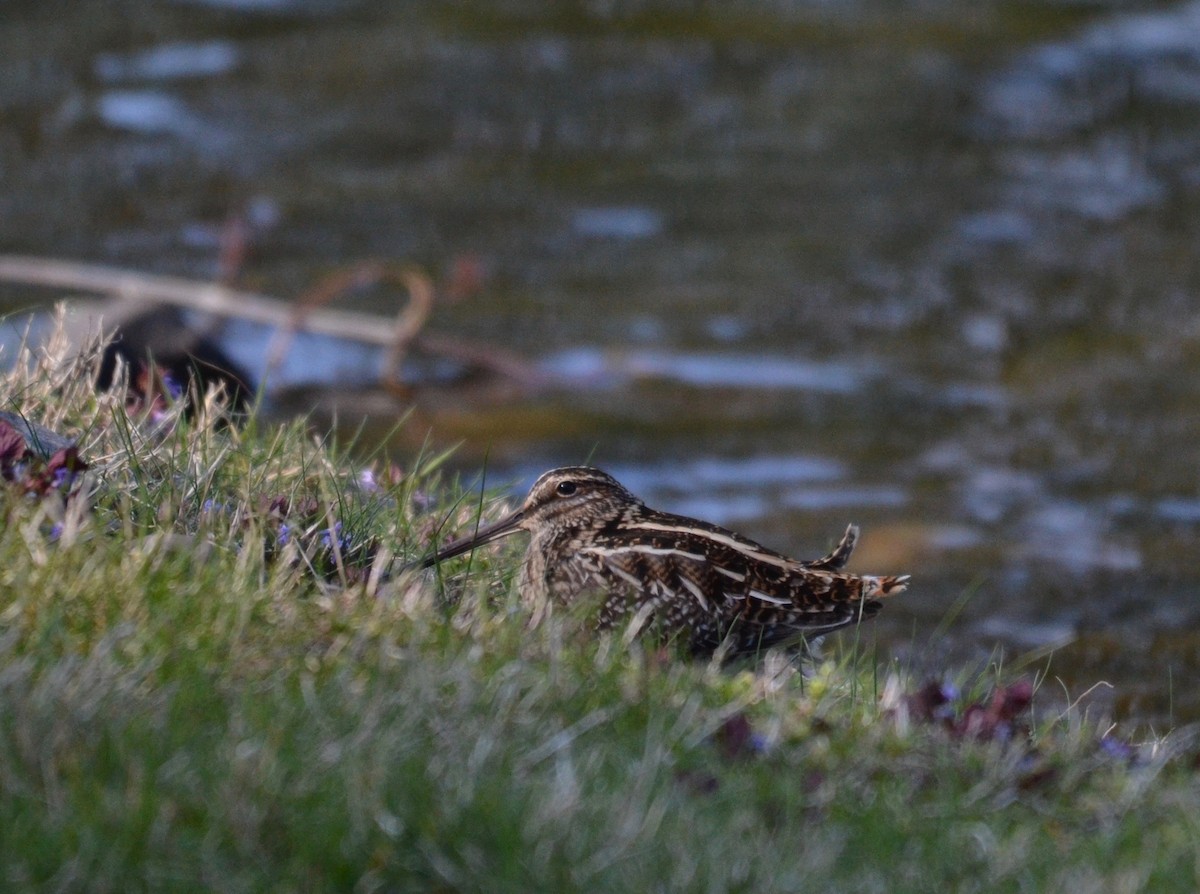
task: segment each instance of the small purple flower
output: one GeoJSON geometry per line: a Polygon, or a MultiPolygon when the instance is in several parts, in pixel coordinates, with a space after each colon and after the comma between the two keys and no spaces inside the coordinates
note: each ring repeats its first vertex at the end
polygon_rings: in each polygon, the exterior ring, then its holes
{"type": "Polygon", "coordinates": [[[962,693],[953,683],[943,682],[940,688],[940,696],[944,700],[942,704],[933,707],[931,712],[932,718],[945,721],[953,720],[956,712],[955,707],[962,693]]]}
{"type": "Polygon", "coordinates": [[[228,505],[210,498],[204,501],[202,505],[202,514],[208,515],[218,513],[225,513],[228,511],[227,506],[228,505]]]}
{"type": "Polygon", "coordinates": [[[168,372],[163,372],[162,377],[162,381],[163,387],[166,393],[172,401],[177,401],[184,395],[184,387],[168,372]]]}
{"type": "Polygon", "coordinates": [[[278,528],[277,541],[282,546],[287,544],[290,539],[290,527],[285,523],[281,523],[278,528]]]}
{"type": "Polygon", "coordinates": [[[347,552],[351,545],[350,538],[342,535],[342,521],[336,521],[333,526],[322,531],[320,536],[322,548],[333,550],[335,541],[339,552],[347,552]]]}
{"type": "Polygon", "coordinates": [[[52,542],[57,542],[61,536],[63,531],[63,524],[60,522],[55,522],[52,526],[48,534],[48,539],[52,542]]]}
{"type": "Polygon", "coordinates": [[[1119,760],[1131,761],[1135,759],[1137,755],[1137,751],[1133,746],[1128,743],[1116,738],[1106,736],[1100,740],[1099,745],[1101,750],[1110,757],[1119,760]]]}

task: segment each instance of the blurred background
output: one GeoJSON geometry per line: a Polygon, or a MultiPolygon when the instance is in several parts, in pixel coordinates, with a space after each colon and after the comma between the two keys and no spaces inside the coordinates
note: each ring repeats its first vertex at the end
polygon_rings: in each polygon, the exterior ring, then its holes
{"type": "MultiPolygon", "coordinates": [[[[469,296],[436,303],[427,331],[527,357],[550,385],[504,388],[458,375],[450,361],[411,365],[404,399],[347,404],[339,423],[382,438],[407,404],[418,408],[390,446],[399,463],[422,443],[463,444],[455,460],[465,475],[521,489],[546,467],[586,461],[607,468],[652,505],[726,524],[802,559],[823,554],[851,520],[864,528],[853,571],[913,574],[913,587],[863,633],[884,652],[937,673],[950,661],[1029,660],[1077,694],[1101,680],[1116,717],[1163,725],[1200,720],[1200,414],[1200,263],[1200,3],[971,0],[598,0],[374,3],[363,0],[11,0],[0,8],[0,251],[66,258],[209,281],[224,277],[230,228],[240,232],[236,286],[289,299],[331,272],[370,258],[417,263],[444,287],[470,278],[469,296]]],[[[288,368],[292,383],[353,391],[371,378],[378,356],[314,340],[288,368]]],[[[0,284],[7,344],[21,312],[48,307],[61,293],[0,284]]],[[[262,374],[263,333],[234,326],[222,332],[225,349],[255,375],[262,374]]],[[[372,288],[341,298],[340,307],[392,316],[402,297],[372,288]]]]}

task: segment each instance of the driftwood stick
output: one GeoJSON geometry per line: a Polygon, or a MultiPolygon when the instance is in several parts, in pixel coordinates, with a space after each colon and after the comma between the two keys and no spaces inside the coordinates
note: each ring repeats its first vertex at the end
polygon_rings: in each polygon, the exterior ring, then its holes
{"type": "MultiPolygon", "coordinates": [[[[237,318],[272,326],[287,326],[293,317],[293,308],[287,303],[269,296],[186,279],[53,259],[17,256],[0,256],[0,280],[111,295],[127,300],[169,304],[217,315],[237,318]]],[[[392,327],[378,316],[356,312],[324,310],[306,315],[303,328],[318,334],[341,337],[371,345],[389,346],[394,338],[392,327]]]]}
{"type": "Polygon", "coordinates": [[[395,366],[404,345],[473,365],[513,379],[529,387],[544,386],[554,378],[520,356],[486,344],[422,332],[426,283],[406,282],[415,299],[394,323],[375,315],[357,312],[302,308],[269,296],[187,279],[41,257],[0,255],[0,280],[109,295],[127,300],[175,305],[198,311],[278,327],[286,333],[298,327],[317,334],[346,339],[391,350],[389,366],[395,366]]]}

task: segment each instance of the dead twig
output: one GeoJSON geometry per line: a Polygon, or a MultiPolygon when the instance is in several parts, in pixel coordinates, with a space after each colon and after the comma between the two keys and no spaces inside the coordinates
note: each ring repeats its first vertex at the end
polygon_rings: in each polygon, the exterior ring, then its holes
{"type": "Polygon", "coordinates": [[[269,380],[284,360],[297,331],[308,328],[308,322],[320,309],[347,293],[389,282],[404,285],[410,300],[399,313],[391,330],[391,337],[386,346],[381,382],[384,387],[395,387],[399,381],[399,368],[410,344],[429,318],[435,294],[432,282],[426,274],[411,265],[400,266],[378,262],[365,262],[327,276],[302,294],[292,305],[287,322],[278,328],[267,349],[266,374],[269,380]]]}

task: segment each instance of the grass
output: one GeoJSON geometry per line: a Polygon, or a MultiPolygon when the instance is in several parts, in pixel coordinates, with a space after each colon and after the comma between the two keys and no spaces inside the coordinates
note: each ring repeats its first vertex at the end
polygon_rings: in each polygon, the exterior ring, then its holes
{"type": "Polygon", "coordinates": [[[18,363],[2,383],[4,407],[78,437],[87,472],[55,487],[29,488],[32,459],[0,490],[0,889],[16,891],[1141,891],[1194,891],[1200,883],[1200,799],[1193,745],[1185,730],[1135,745],[1105,734],[1105,724],[1039,689],[1029,708],[986,713],[991,692],[1015,690],[1003,673],[950,670],[932,691],[845,635],[805,672],[779,654],[734,669],[673,660],[618,636],[589,636],[580,617],[557,617],[534,629],[510,589],[511,553],[477,553],[465,580],[388,575],[447,526],[464,530],[478,506],[426,456],[364,479],[361,464],[298,425],[272,430],[214,424],[214,415],[130,418],[120,399],[92,393],[80,368],[59,346],[18,363]],[[965,691],[944,703],[949,681],[965,691]]]}

